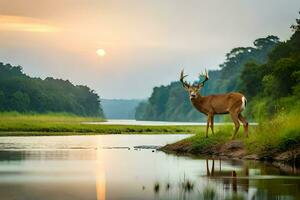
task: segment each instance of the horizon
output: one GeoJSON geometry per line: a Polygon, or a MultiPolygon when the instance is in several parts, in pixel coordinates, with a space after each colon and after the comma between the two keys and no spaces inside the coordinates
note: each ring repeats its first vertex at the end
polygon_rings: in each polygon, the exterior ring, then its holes
{"type": "Polygon", "coordinates": [[[169,84],[178,79],[180,70],[184,67],[191,80],[197,77],[197,74],[205,68],[210,69],[216,69],[225,59],[225,55],[233,48],[241,46],[252,46],[255,39],[272,35],[278,36],[282,42],[286,40],[292,35],[290,27],[297,17],[300,2],[295,0],[287,2],[282,0],[263,2],[250,0],[241,2],[236,0],[231,2],[209,1],[192,1],[188,2],[180,1],[142,1],[133,0],[121,1],[96,1],[86,2],[82,0],[74,1],[65,0],[55,3],[49,0],[38,2],[32,0],[24,2],[4,0],[0,2],[0,40],[2,44],[0,48],[0,62],[22,66],[24,73],[32,77],[38,77],[42,78],[51,77],[67,80],[77,85],[86,85],[95,91],[103,99],[113,99],[142,100],[148,98],[151,94],[153,87],[169,84]],[[269,8],[271,2],[273,9],[269,8]]]}

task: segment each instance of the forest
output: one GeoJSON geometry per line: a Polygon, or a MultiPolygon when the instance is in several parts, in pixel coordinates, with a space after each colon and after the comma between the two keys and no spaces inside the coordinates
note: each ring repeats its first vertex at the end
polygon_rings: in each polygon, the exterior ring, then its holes
{"type": "Polygon", "coordinates": [[[45,78],[44,80],[40,78],[33,78],[28,76],[22,72],[22,67],[13,65],[0,63],[0,111],[5,112],[16,111],[22,113],[47,113],[51,112],[58,113],[69,113],[81,116],[104,117],[100,102],[100,97],[92,90],[88,86],[79,85],[75,86],[69,80],[56,79],[49,77],[45,78]]]}
{"type": "Polygon", "coordinates": [[[101,103],[105,117],[108,119],[134,119],[135,117],[135,112],[136,108],[142,100],[136,99],[101,99],[101,103]]]}
{"type": "MultiPolygon", "coordinates": [[[[278,37],[271,35],[264,38],[256,39],[253,43],[254,47],[238,47],[233,49],[227,54],[224,62],[220,64],[218,70],[209,71],[210,80],[206,84],[204,88],[199,92],[203,95],[214,94],[236,91],[244,93],[249,103],[246,110],[246,116],[253,120],[260,120],[271,116],[282,111],[288,112],[292,110],[300,110],[299,102],[300,92],[300,19],[297,19],[295,24],[291,26],[292,36],[286,41],[280,41],[278,37]]],[[[188,95],[178,80],[166,86],[155,87],[149,99],[139,104],[137,108],[135,116],[137,120],[154,120],[177,121],[205,121],[204,116],[194,109],[191,105],[188,95]]],[[[217,119],[222,121],[222,118],[217,119]]]]}

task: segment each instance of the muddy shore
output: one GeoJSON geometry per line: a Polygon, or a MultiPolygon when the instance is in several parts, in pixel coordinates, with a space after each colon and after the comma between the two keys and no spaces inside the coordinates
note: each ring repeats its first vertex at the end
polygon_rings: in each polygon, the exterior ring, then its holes
{"type": "Polygon", "coordinates": [[[242,140],[235,140],[229,141],[223,144],[212,145],[208,148],[204,149],[198,149],[192,148],[192,142],[184,140],[182,140],[175,143],[166,145],[159,149],[164,152],[179,155],[183,155],[200,156],[217,158],[224,159],[238,159],[253,160],[257,160],[273,162],[278,162],[292,164],[297,164],[297,166],[300,166],[300,147],[295,148],[287,150],[283,152],[269,152],[258,155],[259,154],[252,154],[247,151],[244,144],[242,140]]]}

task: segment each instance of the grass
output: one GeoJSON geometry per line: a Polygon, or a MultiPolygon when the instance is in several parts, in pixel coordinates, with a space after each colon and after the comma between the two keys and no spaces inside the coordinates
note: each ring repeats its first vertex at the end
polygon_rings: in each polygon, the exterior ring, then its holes
{"type": "MultiPolygon", "coordinates": [[[[234,132],[233,125],[223,125],[221,126],[215,126],[215,131],[214,135],[209,132],[210,133],[208,138],[205,137],[205,127],[203,127],[199,133],[187,138],[172,144],[166,146],[161,149],[167,152],[187,153],[198,154],[214,154],[214,148],[219,145],[225,144],[227,142],[231,141],[233,130],[234,132]]],[[[243,140],[244,138],[242,127],[237,135],[236,134],[236,139],[243,140]]],[[[249,129],[251,130],[254,128],[252,127],[249,129]]]]}
{"type": "MultiPolygon", "coordinates": [[[[252,126],[249,130],[249,138],[244,137],[242,125],[235,139],[241,141],[244,146],[245,151],[247,155],[254,154],[259,158],[271,158],[284,152],[290,152],[299,159],[300,141],[300,125],[299,110],[295,109],[293,112],[282,112],[276,115],[271,119],[261,121],[258,126],[252,126]]],[[[233,126],[227,126],[220,126],[216,127],[215,135],[210,134],[208,138],[205,138],[205,132],[203,131],[200,133],[162,148],[165,152],[187,153],[207,155],[218,155],[217,147],[225,144],[229,144],[231,140],[231,136],[233,132],[233,126]]],[[[285,160],[289,161],[292,157],[286,157],[285,160]]]]}
{"type": "MultiPolygon", "coordinates": [[[[233,131],[233,126],[225,125],[221,127],[219,127],[217,128],[214,135],[210,134],[208,138],[206,138],[204,132],[201,134],[196,135],[188,139],[192,141],[191,152],[204,152],[209,151],[210,148],[217,145],[222,144],[230,140],[231,140],[232,135],[233,131]]],[[[240,134],[238,134],[237,137],[240,137],[240,134]]]]}
{"type": "MultiPolygon", "coordinates": [[[[13,112],[7,113],[0,113],[0,136],[25,136],[70,135],[114,134],[194,134],[194,135],[174,144],[168,145],[169,150],[174,150],[178,152],[185,152],[198,154],[205,153],[211,154],[214,147],[230,142],[233,131],[233,125],[215,126],[215,135],[210,134],[208,138],[205,138],[205,126],[153,126],[131,125],[110,125],[84,124],[81,122],[101,122],[105,120],[100,118],[83,117],[62,113],[36,114],[22,114],[13,112]]],[[[265,120],[261,121],[259,126],[254,127],[250,127],[249,133],[249,138],[244,138],[242,125],[236,139],[243,141],[248,154],[256,154],[265,157],[271,156],[275,153],[299,148],[300,144],[300,119],[298,116],[298,108],[291,112],[281,112],[269,120],[265,120]]]]}
{"type": "Polygon", "coordinates": [[[267,156],[273,153],[285,151],[294,149],[300,146],[300,120],[299,115],[297,110],[288,113],[282,112],[278,114],[273,118],[268,121],[264,121],[260,123],[260,127],[259,125],[250,136],[248,140],[244,140],[249,153],[255,153],[263,156],[267,156]]]}
{"type": "Polygon", "coordinates": [[[101,122],[105,120],[100,118],[80,117],[75,115],[50,113],[51,114],[23,114],[12,112],[7,113],[0,113],[0,136],[26,136],[59,135],[76,135],[99,134],[172,134],[195,133],[199,130],[199,126],[146,126],[124,125],[110,125],[84,124],[81,122],[101,122]]]}

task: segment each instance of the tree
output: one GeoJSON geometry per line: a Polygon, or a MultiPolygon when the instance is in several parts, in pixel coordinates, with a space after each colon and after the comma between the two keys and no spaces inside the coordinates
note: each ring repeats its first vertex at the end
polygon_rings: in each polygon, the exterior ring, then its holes
{"type": "Polygon", "coordinates": [[[15,111],[24,112],[28,111],[29,109],[30,99],[28,95],[20,91],[16,91],[18,92],[13,93],[9,101],[10,103],[10,109],[15,111]]]}
{"type": "Polygon", "coordinates": [[[5,109],[5,97],[4,92],[0,90],[0,111],[4,111],[5,109]]]}
{"type": "MultiPolygon", "coordinates": [[[[260,64],[267,63],[268,55],[274,47],[278,44],[279,40],[277,36],[269,36],[265,38],[260,38],[254,41],[254,47],[238,47],[233,49],[228,53],[226,55],[226,60],[220,65],[220,69],[218,70],[209,71],[210,79],[200,93],[204,95],[229,92],[234,91],[245,91],[247,96],[255,96],[260,89],[262,89],[262,78],[264,74],[264,70],[261,71],[260,64]],[[246,65],[249,62],[253,64],[246,65]]],[[[199,121],[204,117],[194,109],[191,105],[188,97],[182,86],[179,82],[174,82],[166,86],[155,87],[147,103],[142,103],[136,111],[136,119],[145,120],[161,120],[184,121],[199,121]]]]}
{"type": "MultiPolygon", "coordinates": [[[[295,32],[296,32],[300,31],[300,18],[299,18],[297,19],[296,20],[296,24],[291,25],[291,29],[295,32]]],[[[300,16],[300,12],[299,10],[299,14],[300,16]]]]}
{"type": "Polygon", "coordinates": [[[104,117],[100,102],[100,97],[92,90],[86,86],[75,86],[69,80],[56,79],[49,77],[44,80],[37,78],[32,78],[23,73],[21,66],[12,66],[9,64],[0,63],[0,110],[4,110],[9,111],[14,110],[22,112],[26,112],[26,111],[42,113],[49,112],[67,112],[85,116],[97,116],[104,117]]]}
{"type": "Polygon", "coordinates": [[[244,69],[241,74],[241,78],[242,82],[241,90],[246,96],[248,100],[255,96],[261,91],[262,87],[262,80],[261,82],[263,75],[262,66],[256,63],[252,62],[246,64],[244,69]]]}
{"type": "Polygon", "coordinates": [[[257,39],[254,41],[254,45],[259,49],[268,48],[272,48],[274,45],[275,44],[279,43],[279,38],[277,36],[269,35],[271,36],[267,36],[266,38],[261,38],[257,39]]]}

